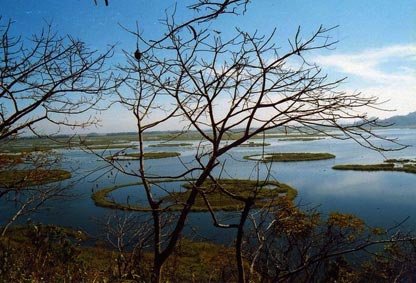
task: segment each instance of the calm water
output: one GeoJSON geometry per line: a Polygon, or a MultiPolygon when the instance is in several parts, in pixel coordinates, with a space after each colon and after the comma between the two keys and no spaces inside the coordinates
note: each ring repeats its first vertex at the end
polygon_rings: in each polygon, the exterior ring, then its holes
{"type": "MultiPolygon", "coordinates": [[[[336,155],[335,159],[320,161],[281,163],[273,163],[270,174],[275,178],[298,189],[297,203],[311,207],[317,206],[324,213],[335,211],[353,213],[362,218],[370,225],[390,227],[410,216],[405,225],[408,230],[416,230],[416,174],[396,172],[371,172],[337,171],[330,169],[334,164],[357,163],[381,163],[384,158],[380,153],[363,148],[352,141],[345,141],[330,139],[311,141],[279,141],[275,138],[265,140],[272,145],[265,148],[265,152],[328,152],[336,155]]],[[[95,206],[90,197],[92,190],[117,184],[134,182],[138,179],[118,174],[105,173],[99,180],[94,180],[104,172],[100,171],[90,175],[84,180],[77,182],[73,187],[72,192],[78,195],[75,199],[50,202],[47,209],[29,217],[33,220],[85,229],[92,234],[98,234],[99,223],[115,211],[95,206]]],[[[226,169],[222,173],[223,178],[257,178],[257,174],[262,178],[266,177],[267,171],[263,164],[260,168],[260,172],[256,171],[256,162],[243,160],[243,155],[261,154],[262,148],[234,148],[226,158],[226,169]]],[[[225,243],[232,240],[235,231],[212,228],[210,216],[206,213],[193,213],[188,221],[192,230],[188,229],[187,233],[193,233],[225,243]]],[[[80,150],[64,150],[63,154],[66,168],[77,170],[75,178],[89,173],[91,169],[105,165],[98,158],[80,150]]],[[[401,151],[384,153],[387,158],[406,157],[416,158],[416,130],[392,129],[378,132],[381,134],[399,138],[400,142],[411,146],[401,151]]],[[[177,158],[147,160],[148,171],[160,175],[172,175],[181,173],[184,168],[177,158]]],[[[124,188],[112,193],[111,197],[119,202],[145,204],[143,192],[138,186],[124,188]]],[[[180,151],[183,164],[193,164],[196,147],[168,148],[148,149],[155,151],[180,151]]],[[[0,209],[0,223],[6,219],[13,206],[3,203],[0,209]]],[[[180,190],[181,182],[159,184],[167,191],[180,190]]],[[[218,213],[224,220],[232,222],[237,215],[234,213],[218,213]]],[[[128,166],[129,171],[137,168],[137,162],[133,161],[128,166]]],[[[160,189],[157,194],[162,195],[167,193],[160,189]]],[[[26,221],[27,217],[20,220],[26,221]]]]}

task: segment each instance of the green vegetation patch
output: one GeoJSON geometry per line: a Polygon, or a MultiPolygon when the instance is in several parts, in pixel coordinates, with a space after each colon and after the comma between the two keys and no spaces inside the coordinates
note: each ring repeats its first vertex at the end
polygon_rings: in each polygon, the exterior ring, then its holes
{"type": "Polygon", "coordinates": [[[333,169],[338,170],[344,170],[365,171],[388,171],[397,172],[416,173],[416,165],[414,164],[405,164],[402,166],[397,166],[393,163],[384,163],[380,164],[370,164],[366,165],[358,164],[354,164],[336,165],[332,167],[333,169]]]}
{"type": "Polygon", "coordinates": [[[17,225],[13,226],[8,230],[6,235],[12,239],[17,242],[26,242],[32,240],[34,228],[36,232],[39,232],[51,234],[63,236],[67,238],[76,239],[84,241],[88,239],[88,235],[80,230],[75,230],[71,228],[62,226],[50,225],[17,225]]]}
{"type": "Polygon", "coordinates": [[[109,199],[108,200],[108,195],[112,192],[116,190],[121,188],[128,187],[136,185],[142,185],[142,183],[141,183],[135,182],[137,183],[131,183],[113,186],[113,187],[106,188],[93,192],[92,196],[91,197],[95,204],[97,206],[115,209],[126,210],[148,211],[149,209],[144,208],[140,209],[136,209],[133,207],[128,206],[120,204],[117,203],[109,199]]]}
{"type": "MultiPolygon", "coordinates": [[[[175,251],[176,254],[169,259],[164,269],[165,274],[164,275],[165,278],[171,278],[171,281],[167,280],[164,282],[237,282],[236,273],[235,252],[233,248],[205,241],[198,241],[182,238],[175,251]],[[177,264],[175,266],[174,263],[176,257],[177,264]]],[[[248,264],[245,262],[245,269],[249,268],[248,264]]]]}
{"type": "Polygon", "coordinates": [[[389,164],[383,163],[385,164],[370,164],[366,165],[356,164],[352,164],[336,165],[332,167],[332,169],[339,170],[346,170],[365,171],[389,171],[394,169],[394,164],[389,164]]]}
{"type": "Polygon", "coordinates": [[[137,147],[135,145],[127,144],[111,144],[107,145],[96,145],[88,146],[88,149],[94,150],[98,150],[105,149],[103,150],[110,149],[124,149],[133,148],[137,147]]]}
{"type": "Polygon", "coordinates": [[[401,158],[399,159],[387,159],[383,162],[390,163],[416,163],[416,159],[401,158]]]}
{"type": "MultiPolygon", "coordinates": [[[[231,211],[240,210],[244,207],[244,203],[241,201],[233,198],[225,193],[223,189],[234,195],[246,198],[251,197],[255,199],[255,206],[260,207],[268,205],[276,205],[281,198],[282,197],[286,197],[292,200],[296,197],[298,191],[286,184],[281,183],[277,181],[260,181],[246,180],[231,179],[227,180],[220,180],[217,185],[211,181],[206,181],[199,189],[204,192],[213,210],[218,210],[231,211]]],[[[169,194],[169,195],[163,199],[173,203],[184,203],[189,196],[193,185],[188,183],[183,186],[187,189],[185,192],[177,192],[169,194]]],[[[193,211],[207,211],[205,202],[201,194],[199,194],[193,207],[193,211]]]]}
{"type": "Polygon", "coordinates": [[[335,155],[328,153],[268,153],[263,155],[259,154],[254,155],[244,156],[244,159],[251,160],[253,160],[265,162],[285,162],[306,161],[323,160],[335,158],[335,155]]]}
{"type": "MultiPolygon", "coordinates": [[[[242,197],[251,197],[255,199],[255,206],[260,207],[268,205],[276,205],[283,197],[292,200],[297,196],[297,191],[288,185],[275,181],[230,180],[220,180],[219,185],[232,194],[242,197]]],[[[208,180],[203,186],[199,188],[206,196],[213,210],[235,211],[243,209],[244,203],[227,195],[221,190],[219,186],[208,180]]],[[[131,205],[119,204],[108,198],[109,194],[115,190],[136,185],[140,185],[143,183],[129,183],[99,190],[93,193],[92,198],[96,205],[98,206],[116,209],[138,211],[150,211],[150,208],[146,207],[131,205]]],[[[162,198],[163,202],[170,204],[167,210],[176,211],[184,208],[181,204],[187,199],[191,191],[192,185],[190,182],[183,185],[186,190],[182,192],[173,192],[162,198]]],[[[208,211],[201,193],[199,194],[191,211],[208,211]]],[[[181,180],[162,180],[154,183],[176,182],[181,180]]]]}
{"type": "Polygon", "coordinates": [[[21,154],[14,154],[0,153],[0,168],[2,167],[1,165],[6,165],[23,163],[24,161],[24,156],[21,154]]]}
{"type": "Polygon", "coordinates": [[[292,138],[280,138],[277,140],[282,141],[310,141],[321,140],[325,138],[315,137],[294,137],[292,138]]]}
{"type": "Polygon", "coordinates": [[[245,143],[240,145],[240,147],[259,147],[270,146],[270,143],[264,143],[248,142],[250,143],[245,143]]]}
{"type": "Polygon", "coordinates": [[[45,184],[60,181],[71,178],[71,173],[65,170],[59,169],[53,169],[49,170],[43,169],[30,169],[26,170],[12,170],[0,171],[0,187],[26,187],[45,184]]]}
{"type": "MultiPolygon", "coordinates": [[[[159,159],[166,158],[177,157],[181,155],[179,152],[147,152],[143,154],[144,159],[159,159]]],[[[130,153],[126,154],[119,154],[111,156],[106,157],[106,159],[111,160],[118,160],[116,161],[125,160],[139,160],[140,158],[140,153],[130,153]]]]}
{"type": "Polygon", "coordinates": [[[416,173],[416,164],[405,164],[401,169],[405,172],[410,173],[416,173]]]}
{"type": "MultiPolygon", "coordinates": [[[[154,258],[150,250],[143,249],[120,252],[112,248],[108,241],[94,240],[81,231],[63,227],[38,225],[27,225],[29,226],[11,227],[4,238],[0,238],[0,244],[2,255],[2,260],[8,264],[3,266],[3,272],[0,276],[0,282],[130,282],[150,282],[152,266],[154,258]],[[118,272],[121,258],[126,266],[122,274],[135,274],[139,280],[121,278],[118,272]],[[31,278],[42,278],[42,281],[31,280],[31,278]]],[[[181,238],[176,245],[172,255],[165,263],[163,273],[163,282],[236,282],[236,273],[235,252],[233,248],[205,241],[197,241],[181,238]]],[[[249,268],[247,262],[245,268],[249,268]]]]}
{"type": "Polygon", "coordinates": [[[148,146],[150,147],[188,147],[193,145],[194,144],[186,143],[162,143],[158,144],[154,144],[148,146]]]}
{"type": "Polygon", "coordinates": [[[48,152],[54,149],[57,149],[62,147],[50,145],[51,146],[41,146],[35,145],[37,146],[11,146],[6,148],[4,147],[1,148],[2,151],[10,153],[19,153],[24,154],[36,152],[48,152]]]}

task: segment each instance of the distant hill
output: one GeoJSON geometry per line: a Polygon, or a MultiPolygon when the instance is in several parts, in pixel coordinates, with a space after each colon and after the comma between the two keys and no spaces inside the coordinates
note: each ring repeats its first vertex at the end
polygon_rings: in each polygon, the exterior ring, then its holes
{"type": "Polygon", "coordinates": [[[395,116],[382,120],[379,121],[380,123],[385,124],[393,124],[393,126],[400,127],[416,127],[416,112],[412,112],[408,114],[401,116],[395,116]]]}

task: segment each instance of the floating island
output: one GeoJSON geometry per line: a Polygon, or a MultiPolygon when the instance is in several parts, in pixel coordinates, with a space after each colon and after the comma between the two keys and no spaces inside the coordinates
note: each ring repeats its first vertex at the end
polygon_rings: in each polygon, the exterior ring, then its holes
{"type": "Polygon", "coordinates": [[[148,146],[150,147],[190,147],[194,145],[190,143],[160,143],[158,144],[152,144],[148,146]]]}
{"type": "MultiPolygon", "coordinates": [[[[179,152],[147,152],[143,154],[143,158],[146,159],[159,159],[166,158],[177,157],[181,155],[179,152]]],[[[122,161],[139,160],[140,158],[140,153],[123,153],[121,154],[117,154],[109,156],[105,158],[112,161],[122,161]]]]}
{"type": "Polygon", "coordinates": [[[308,161],[323,160],[335,158],[335,155],[328,153],[268,153],[266,154],[259,154],[244,156],[244,159],[248,160],[252,160],[264,162],[285,162],[308,161]]]}
{"type": "MultiPolygon", "coordinates": [[[[230,179],[220,180],[216,184],[211,181],[206,182],[198,189],[204,193],[210,204],[212,210],[233,211],[240,211],[244,206],[244,202],[235,199],[226,194],[221,188],[235,195],[242,197],[252,197],[255,199],[254,203],[255,207],[275,206],[283,199],[293,200],[297,195],[297,190],[286,184],[281,183],[277,181],[261,181],[230,179]]],[[[135,183],[131,184],[120,185],[99,190],[93,193],[92,198],[97,206],[123,210],[140,211],[150,211],[150,208],[137,205],[122,204],[114,202],[110,197],[110,193],[123,188],[142,185],[142,183],[135,183]]],[[[193,184],[187,180],[183,180],[182,191],[172,192],[161,198],[162,203],[166,204],[165,209],[171,211],[177,211],[183,208],[183,204],[190,194],[193,184]]],[[[201,193],[197,197],[195,203],[192,208],[192,211],[197,212],[209,211],[201,193]]],[[[154,183],[172,182],[172,180],[163,180],[154,183]]]]}
{"type": "Polygon", "coordinates": [[[44,169],[28,169],[24,170],[10,170],[0,171],[0,187],[4,187],[23,188],[33,186],[46,184],[60,181],[71,178],[71,173],[68,171],[60,169],[52,169],[48,170],[44,169]]]}
{"type": "Polygon", "coordinates": [[[336,165],[331,168],[338,170],[343,170],[366,171],[386,171],[401,172],[412,173],[416,174],[416,159],[402,158],[404,159],[385,159],[384,163],[376,164],[346,164],[336,165]]]}
{"type": "Polygon", "coordinates": [[[270,146],[270,143],[266,143],[254,142],[247,142],[249,143],[244,143],[238,146],[243,147],[259,147],[270,146]]]}
{"type": "Polygon", "coordinates": [[[278,141],[306,141],[306,142],[308,141],[312,141],[321,140],[325,138],[312,137],[314,138],[310,137],[303,137],[301,138],[279,138],[278,141]]]}

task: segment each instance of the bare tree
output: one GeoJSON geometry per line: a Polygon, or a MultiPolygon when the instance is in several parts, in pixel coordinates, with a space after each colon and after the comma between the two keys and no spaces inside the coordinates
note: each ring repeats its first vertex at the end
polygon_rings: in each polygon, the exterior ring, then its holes
{"type": "Polygon", "coordinates": [[[105,53],[101,54],[94,50],[90,50],[83,42],[70,36],[62,37],[53,32],[49,25],[37,35],[33,35],[29,40],[12,32],[12,21],[1,22],[0,32],[0,139],[4,140],[20,133],[24,130],[37,134],[35,127],[37,123],[44,121],[60,126],[79,126],[83,127],[95,122],[91,117],[81,122],[75,120],[71,116],[75,115],[86,114],[89,109],[100,108],[98,104],[103,94],[113,87],[111,71],[105,67],[105,61],[112,55],[113,47],[109,48],[105,53]]]}
{"type": "MultiPolygon", "coordinates": [[[[67,36],[63,37],[54,32],[49,24],[42,32],[27,39],[13,32],[13,25],[11,20],[4,22],[0,16],[0,147],[3,151],[19,135],[25,132],[37,135],[46,134],[44,127],[48,125],[57,127],[48,131],[58,131],[62,127],[85,127],[97,122],[95,118],[90,115],[88,111],[104,107],[100,101],[104,94],[114,87],[113,75],[110,69],[106,67],[106,60],[112,56],[113,46],[100,55],[97,51],[90,49],[80,40],[67,36]],[[35,126],[43,122],[41,131],[35,126]]],[[[1,154],[0,170],[5,178],[0,183],[0,201],[10,201],[14,204],[15,212],[6,223],[1,234],[4,235],[9,226],[20,217],[36,211],[49,200],[67,195],[68,186],[64,187],[59,183],[45,184],[55,172],[60,159],[50,152],[45,153],[23,153],[19,155],[1,154]]]]}
{"type": "MultiPolygon", "coordinates": [[[[108,0],[104,0],[105,6],[108,6],[109,5],[109,1],[108,0]]],[[[99,5],[98,4],[97,0],[94,0],[95,5],[99,5]]]]}
{"type": "Polygon", "coordinates": [[[144,261],[143,255],[145,251],[145,249],[149,247],[149,243],[152,236],[152,225],[150,225],[148,217],[138,217],[130,213],[121,213],[116,212],[108,217],[106,222],[103,226],[106,240],[118,253],[116,260],[116,278],[121,279],[145,280],[146,276],[143,265],[144,261]]]}
{"type": "Polygon", "coordinates": [[[231,150],[259,134],[275,129],[322,134],[342,139],[353,139],[363,146],[378,150],[388,150],[376,146],[373,138],[385,140],[400,148],[393,140],[388,140],[371,131],[371,127],[377,125],[377,120],[367,118],[366,111],[368,107],[379,108],[378,98],[337,90],[343,79],[330,80],[317,65],[308,60],[310,53],[316,50],[332,49],[337,42],[329,37],[333,28],[320,27],[306,38],[299,28],[286,49],[276,45],[275,30],[269,35],[262,35],[258,32],[251,34],[236,28],[234,38],[223,38],[220,32],[210,29],[210,22],[222,14],[238,14],[245,9],[248,1],[218,1],[202,0],[189,7],[200,13],[194,18],[179,24],[175,22],[175,12],[167,15],[164,24],[166,28],[165,34],[155,41],[144,38],[139,30],[130,32],[137,37],[138,46],[136,52],[126,52],[129,64],[121,68],[127,75],[125,82],[131,93],[119,92],[119,101],[135,114],[139,145],[139,168],[131,170],[114,160],[108,162],[122,172],[140,178],[142,183],[153,219],[154,232],[153,251],[154,255],[153,282],[160,282],[163,265],[172,253],[184,229],[188,217],[199,197],[204,200],[216,226],[236,229],[236,256],[240,282],[246,282],[242,254],[242,247],[244,228],[250,212],[256,202],[256,193],[249,197],[234,194],[221,186],[219,175],[213,173],[215,168],[227,169],[223,157],[231,150]],[[156,176],[146,172],[144,134],[169,121],[174,121],[183,126],[184,131],[193,130],[200,134],[201,142],[209,147],[199,147],[195,156],[196,165],[183,164],[183,172],[176,175],[156,176]],[[192,186],[185,201],[180,202],[181,207],[177,215],[176,222],[167,237],[162,237],[161,222],[165,211],[171,206],[154,196],[155,179],[179,179],[184,177],[192,179],[192,186]],[[221,192],[243,204],[240,220],[234,224],[221,224],[217,219],[206,195],[204,184],[209,180],[217,184],[221,192]],[[224,144],[229,135],[233,135],[235,139],[224,144]],[[339,131],[336,136],[334,130],[339,131]]]}

